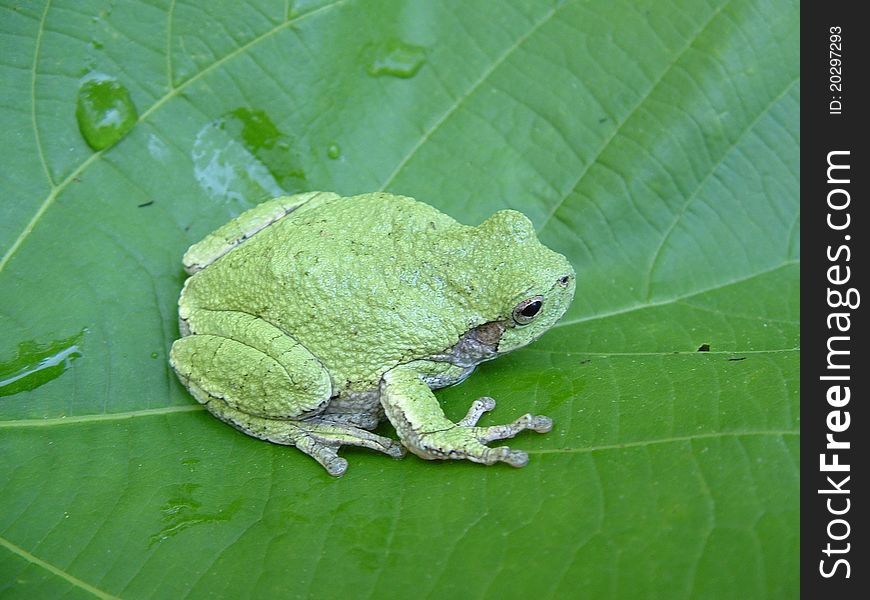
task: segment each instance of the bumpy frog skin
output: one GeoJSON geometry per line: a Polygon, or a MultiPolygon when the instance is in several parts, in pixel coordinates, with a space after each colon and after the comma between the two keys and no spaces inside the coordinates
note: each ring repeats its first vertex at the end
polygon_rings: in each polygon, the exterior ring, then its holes
{"type": "Polygon", "coordinates": [[[517,211],[501,210],[477,227],[466,226],[412,198],[378,192],[343,198],[333,193],[313,192],[271,200],[240,215],[189,249],[183,260],[189,274],[179,300],[181,338],[173,343],[169,360],[184,385],[213,415],[254,437],[299,448],[336,476],[343,474],[348,463],[336,453],[343,444],[372,448],[399,459],[408,450],[425,459],[464,459],[489,465],[501,461],[520,468],[529,461],[526,453],[504,447],[487,447],[488,442],[512,437],[522,430],[550,431],[551,419],[527,414],[508,425],[477,427],[478,418],[496,405],[488,396],[474,401],[465,418],[453,424],[445,416],[432,390],[461,382],[481,363],[534,341],[563,315],[574,296],[575,274],[565,257],[539,244],[530,221],[517,211]],[[370,432],[385,418],[395,427],[400,442],[370,432]]]}

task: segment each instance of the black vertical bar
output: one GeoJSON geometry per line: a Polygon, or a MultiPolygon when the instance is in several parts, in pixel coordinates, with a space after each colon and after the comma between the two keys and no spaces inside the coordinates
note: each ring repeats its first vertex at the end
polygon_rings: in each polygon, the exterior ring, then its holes
{"type": "Polygon", "coordinates": [[[867,343],[863,302],[870,302],[870,295],[864,297],[867,270],[866,239],[870,232],[867,207],[869,169],[866,138],[870,133],[864,115],[870,108],[865,81],[870,74],[870,21],[858,14],[863,2],[804,2],[801,17],[801,134],[802,266],[801,270],[802,342],[801,389],[801,589],[805,598],[864,598],[870,590],[865,520],[868,482],[865,465],[868,452],[867,401],[868,353],[861,351],[867,343]]]}

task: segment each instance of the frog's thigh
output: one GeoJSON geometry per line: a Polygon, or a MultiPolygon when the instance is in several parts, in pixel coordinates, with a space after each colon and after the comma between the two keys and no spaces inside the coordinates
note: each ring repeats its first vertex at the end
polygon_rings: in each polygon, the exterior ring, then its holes
{"type": "Polygon", "coordinates": [[[331,397],[331,383],[325,368],[300,344],[267,322],[248,314],[228,311],[204,311],[200,309],[192,312],[186,324],[193,333],[176,341],[171,350],[170,361],[195,398],[219,419],[254,437],[285,445],[294,445],[317,460],[332,475],[342,475],[348,463],[336,453],[343,444],[375,449],[397,458],[403,457],[404,449],[399,442],[377,435],[348,423],[335,422],[334,416],[322,417],[318,414],[331,397]]]}
{"type": "Polygon", "coordinates": [[[213,399],[219,399],[229,407],[254,416],[277,419],[301,418],[319,412],[331,396],[332,387],[328,373],[321,364],[307,349],[286,333],[260,318],[242,312],[194,309],[186,322],[192,334],[175,341],[170,354],[171,364],[199,402],[208,405],[213,399]]]}
{"type": "Polygon", "coordinates": [[[246,211],[213,232],[199,242],[190,247],[183,257],[183,263],[187,272],[192,274],[206,267],[246,240],[273,223],[281,219],[305,204],[313,204],[339,197],[332,192],[308,192],[289,196],[282,196],[262,203],[246,211]]]}

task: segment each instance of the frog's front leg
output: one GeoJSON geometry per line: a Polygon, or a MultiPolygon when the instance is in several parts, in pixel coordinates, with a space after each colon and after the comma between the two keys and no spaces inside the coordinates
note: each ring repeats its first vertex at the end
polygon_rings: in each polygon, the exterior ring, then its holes
{"type": "Polygon", "coordinates": [[[473,403],[465,417],[456,424],[447,419],[433,393],[422,377],[432,365],[425,360],[394,368],[384,375],[381,387],[381,401],[386,415],[397,431],[402,442],[410,451],[424,459],[465,459],[489,465],[499,461],[518,467],[526,466],[529,456],[524,452],[504,446],[491,448],[484,444],[496,440],[510,438],[527,429],[543,433],[552,429],[552,422],[548,417],[525,414],[511,424],[477,428],[476,423],[482,414],[494,408],[495,402],[491,397],[480,398],[473,403]]]}

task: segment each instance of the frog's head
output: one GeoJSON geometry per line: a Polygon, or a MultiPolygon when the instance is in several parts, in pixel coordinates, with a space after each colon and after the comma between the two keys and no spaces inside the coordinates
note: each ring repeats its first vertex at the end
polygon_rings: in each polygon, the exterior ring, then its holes
{"type": "Polygon", "coordinates": [[[568,260],[562,255],[549,249],[538,241],[533,225],[523,214],[510,210],[504,210],[496,213],[480,226],[499,251],[492,253],[496,260],[492,266],[495,277],[498,281],[498,320],[505,327],[497,346],[497,354],[503,354],[524,346],[538,338],[559,320],[567,310],[573,298],[575,289],[575,272],[568,260]]]}

